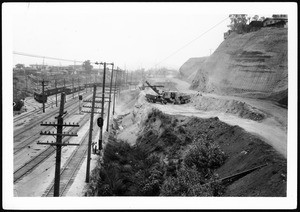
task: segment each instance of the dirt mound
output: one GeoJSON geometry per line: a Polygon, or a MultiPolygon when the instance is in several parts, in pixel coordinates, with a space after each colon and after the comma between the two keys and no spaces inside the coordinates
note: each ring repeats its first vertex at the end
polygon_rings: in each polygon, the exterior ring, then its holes
{"type": "Polygon", "coordinates": [[[198,70],[202,65],[208,57],[201,57],[197,58],[191,58],[182,65],[179,70],[180,78],[187,80],[188,82],[192,82],[195,77],[198,70]]]}
{"type": "MultiPolygon", "coordinates": [[[[265,99],[266,95],[270,97],[274,94],[287,90],[288,84],[287,47],[287,29],[283,28],[274,28],[263,28],[257,31],[244,34],[232,34],[225,40],[221,44],[218,48],[203,64],[198,71],[191,87],[206,92],[215,92],[220,94],[233,95],[239,95],[245,93],[255,93],[255,97],[259,96],[265,99]]],[[[286,92],[283,92],[280,100],[285,98],[286,92]]]]}
{"type": "Polygon", "coordinates": [[[260,121],[266,118],[267,114],[264,112],[244,102],[239,101],[231,99],[222,99],[211,97],[193,95],[192,102],[191,104],[197,109],[205,111],[219,111],[227,113],[229,113],[237,115],[242,118],[250,119],[256,121],[260,121]]]}

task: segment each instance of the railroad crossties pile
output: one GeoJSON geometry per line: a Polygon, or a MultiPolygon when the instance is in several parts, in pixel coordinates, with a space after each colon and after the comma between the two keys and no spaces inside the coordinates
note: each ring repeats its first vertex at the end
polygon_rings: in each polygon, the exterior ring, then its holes
{"type": "Polygon", "coordinates": [[[142,91],[135,100],[132,110],[126,109],[124,113],[115,118],[109,140],[104,149],[103,160],[99,160],[97,167],[93,170],[90,183],[86,191],[89,196],[286,196],[286,160],[271,147],[255,136],[248,133],[238,126],[232,126],[220,121],[217,117],[206,119],[193,117],[166,115],[145,101],[142,91]],[[222,178],[265,164],[267,165],[242,177],[237,178],[231,182],[223,183],[222,178]]]}

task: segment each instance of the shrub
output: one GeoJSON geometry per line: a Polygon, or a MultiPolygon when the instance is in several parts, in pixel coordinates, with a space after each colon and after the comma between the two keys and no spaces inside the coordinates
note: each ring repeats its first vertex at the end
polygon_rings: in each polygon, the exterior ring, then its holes
{"type": "Polygon", "coordinates": [[[212,174],[214,169],[215,169],[219,167],[224,164],[226,158],[225,154],[219,147],[219,146],[209,141],[200,141],[202,142],[197,142],[191,145],[190,146],[185,156],[184,157],[184,163],[189,167],[191,167],[195,166],[195,167],[201,174],[204,178],[209,179],[212,174]]]}
{"type": "Polygon", "coordinates": [[[195,167],[191,168],[184,166],[176,171],[176,176],[172,176],[167,178],[162,185],[161,188],[160,196],[218,196],[222,195],[224,191],[224,186],[215,179],[218,177],[214,176],[207,182],[209,183],[204,184],[202,179],[195,167]]]}

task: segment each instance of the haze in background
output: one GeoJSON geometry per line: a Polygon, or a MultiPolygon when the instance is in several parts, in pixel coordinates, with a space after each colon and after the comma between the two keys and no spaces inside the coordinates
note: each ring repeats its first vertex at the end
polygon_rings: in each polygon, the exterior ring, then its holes
{"type": "MultiPolygon", "coordinates": [[[[97,61],[115,62],[119,67],[130,69],[167,67],[177,69],[189,58],[194,57],[210,56],[223,40],[223,33],[228,30],[227,26],[230,22],[228,15],[232,13],[244,13],[239,4],[221,3],[16,3],[14,4],[4,4],[12,18],[13,51],[52,57],[82,61],[86,60],[97,61]],[[198,37],[195,42],[189,43],[198,37]],[[178,49],[182,49],[174,54],[178,49]]],[[[42,64],[44,59],[13,55],[13,65],[18,63],[31,64],[42,64]]],[[[73,63],[46,59],[43,62],[48,65],[68,65],[73,63]]],[[[261,4],[258,8],[256,3],[257,14],[266,13],[270,13],[268,4],[261,4]]],[[[276,11],[276,5],[271,8],[276,11]]]]}

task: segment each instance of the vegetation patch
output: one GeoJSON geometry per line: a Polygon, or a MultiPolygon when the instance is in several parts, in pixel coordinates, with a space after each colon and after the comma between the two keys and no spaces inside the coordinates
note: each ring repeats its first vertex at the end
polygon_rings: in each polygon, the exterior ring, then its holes
{"type": "Polygon", "coordinates": [[[220,121],[217,117],[206,119],[202,119],[194,117],[175,116],[167,115],[154,108],[142,123],[143,127],[135,145],[131,146],[126,142],[114,139],[112,135],[104,150],[103,163],[99,162],[98,167],[93,171],[88,191],[88,196],[286,196],[286,160],[281,156],[269,145],[237,126],[232,126],[220,121]],[[228,177],[264,164],[268,164],[260,169],[236,178],[232,181],[222,181],[228,177]]]}
{"type": "Polygon", "coordinates": [[[199,138],[191,138],[187,137],[185,128],[178,119],[163,113],[157,109],[153,109],[144,123],[144,130],[138,138],[136,145],[132,146],[123,141],[111,139],[109,143],[106,145],[103,157],[103,163],[99,162],[97,167],[92,173],[92,179],[88,191],[88,196],[195,196],[219,196],[222,192],[221,185],[217,186],[213,181],[217,180],[217,175],[214,175],[214,170],[223,164],[226,157],[219,147],[211,141],[204,141],[199,138]]]}

